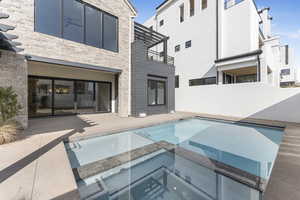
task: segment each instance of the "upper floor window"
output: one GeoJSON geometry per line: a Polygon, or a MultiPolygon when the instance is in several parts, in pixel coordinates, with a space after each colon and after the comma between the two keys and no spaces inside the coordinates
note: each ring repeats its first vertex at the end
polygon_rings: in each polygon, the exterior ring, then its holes
{"type": "Polygon", "coordinates": [[[288,65],[289,63],[289,47],[287,44],[285,47],[285,64],[288,65]]]}
{"type": "Polygon", "coordinates": [[[190,16],[194,16],[195,12],[195,0],[190,0],[190,16]]]}
{"type": "Polygon", "coordinates": [[[163,26],[164,24],[164,20],[161,20],[159,24],[161,25],[159,26],[163,26]]]}
{"type": "Polygon", "coordinates": [[[183,22],[184,20],[184,5],[181,5],[180,8],[180,22],[183,22]]]}
{"type": "Polygon", "coordinates": [[[148,27],[152,30],[153,30],[153,26],[148,27]]]}
{"type": "Polygon", "coordinates": [[[208,1],[206,0],[202,0],[202,10],[207,8],[208,6],[208,1]]]}
{"type": "Polygon", "coordinates": [[[176,45],[175,48],[175,52],[179,52],[180,50],[180,45],[176,45]]]}
{"type": "Polygon", "coordinates": [[[281,71],[281,75],[290,75],[290,69],[282,69],[281,71]]]}
{"type": "Polygon", "coordinates": [[[118,18],[80,1],[74,0],[35,0],[35,31],[59,37],[73,41],[116,52],[118,51],[118,18]]]}
{"type": "Polygon", "coordinates": [[[35,31],[59,37],[61,36],[62,28],[62,24],[61,26],[62,20],[62,15],[61,8],[62,4],[61,0],[53,0],[49,1],[45,0],[36,0],[35,3],[35,31]]]}
{"type": "Polygon", "coordinates": [[[185,44],[185,48],[190,48],[192,45],[192,41],[190,40],[191,41],[187,41],[185,44]]]}

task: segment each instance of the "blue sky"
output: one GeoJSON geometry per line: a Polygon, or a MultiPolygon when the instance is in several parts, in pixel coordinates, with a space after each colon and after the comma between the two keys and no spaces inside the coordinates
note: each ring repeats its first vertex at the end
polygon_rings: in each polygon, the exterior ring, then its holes
{"type": "MultiPolygon", "coordinates": [[[[282,40],[281,39],[282,44],[289,44],[295,51],[296,60],[296,64],[300,69],[300,8],[300,1],[298,0],[255,0],[259,8],[266,7],[271,7],[271,14],[273,17],[273,33],[281,36],[282,40]]],[[[136,20],[141,23],[142,23],[147,19],[152,16],[155,12],[155,8],[165,0],[132,0],[133,4],[134,4],[138,11],[138,16],[136,20]]]]}

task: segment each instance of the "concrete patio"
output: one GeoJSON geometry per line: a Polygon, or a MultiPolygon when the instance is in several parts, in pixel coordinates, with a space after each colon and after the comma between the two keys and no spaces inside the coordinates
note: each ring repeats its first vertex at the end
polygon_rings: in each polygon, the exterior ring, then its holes
{"type": "Polygon", "coordinates": [[[29,128],[25,131],[26,139],[10,144],[0,146],[0,199],[15,200],[34,200],[65,199],[79,199],[76,182],[64,147],[63,141],[69,138],[71,140],[110,134],[126,130],[138,128],[195,116],[195,114],[187,113],[178,113],[174,114],[167,114],[151,116],[144,118],[121,118],[114,114],[97,114],[35,119],[30,120],[29,128]]]}
{"type": "Polygon", "coordinates": [[[0,146],[0,199],[18,200],[79,199],[76,182],[63,144],[63,140],[78,140],[86,138],[116,133],[127,130],[145,127],[162,123],[199,116],[236,121],[267,124],[275,126],[285,126],[285,133],[268,187],[264,196],[264,200],[300,199],[300,178],[299,174],[300,162],[300,124],[260,120],[232,118],[233,117],[216,116],[201,114],[185,113],[167,114],[150,116],[146,118],[121,118],[114,114],[96,114],[34,119],[30,120],[29,128],[25,131],[26,139],[10,144],[0,146]]]}

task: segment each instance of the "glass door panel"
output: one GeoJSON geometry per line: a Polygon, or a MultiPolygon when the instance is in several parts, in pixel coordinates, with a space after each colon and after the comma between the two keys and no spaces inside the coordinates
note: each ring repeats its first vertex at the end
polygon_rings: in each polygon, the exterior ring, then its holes
{"type": "Polygon", "coordinates": [[[36,117],[47,116],[52,115],[52,80],[48,79],[44,79],[28,77],[28,107],[29,117],[36,117]]]}
{"type": "Polygon", "coordinates": [[[58,80],[54,80],[54,114],[57,115],[74,114],[75,112],[74,104],[75,100],[74,87],[74,81],[58,80]]]}
{"type": "Polygon", "coordinates": [[[80,113],[84,113],[95,112],[95,94],[94,96],[95,90],[95,86],[94,82],[78,81],[76,81],[76,85],[77,103],[77,112],[80,113]]]}
{"type": "Polygon", "coordinates": [[[100,112],[111,112],[111,84],[109,83],[98,83],[96,84],[97,86],[96,90],[97,92],[96,98],[97,104],[97,111],[100,112]]]}

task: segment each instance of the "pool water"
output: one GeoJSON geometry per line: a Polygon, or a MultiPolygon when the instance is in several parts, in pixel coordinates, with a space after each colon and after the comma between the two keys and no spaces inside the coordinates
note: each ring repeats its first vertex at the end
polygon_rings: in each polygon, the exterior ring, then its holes
{"type": "Polygon", "coordinates": [[[137,130],[133,133],[155,141],[159,141],[163,140],[202,155],[220,162],[242,170],[265,179],[269,178],[283,135],[283,130],[278,128],[273,128],[250,125],[238,124],[200,119],[195,119],[185,120],[137,130]]]}
{"type": "MultiPolygon", "coordinates": [[[[117,134],[93,138],[71,143],[66,143],[66,147],[72,168],[78,168],[94,162],[113,157],[161,141],[165,141],[195,154],[224,164],[267,180],[269,179],[283,135],[283,129],[210,120],[195,118],[191,119],[173,122],[136,130],[128,131],[117,134]]],[[[261,200],[261,193],[255,187],[243,184],[220,174],[214,170],[201,166],[186,154],[179,154],[175,152],[169,152],[161,149],[128,162],[122,163],[118,166],[84,179],[77,182],[82,199],[115,200],[203,200],[213,200],[217,199],[228,200],[261,200]]]]}

